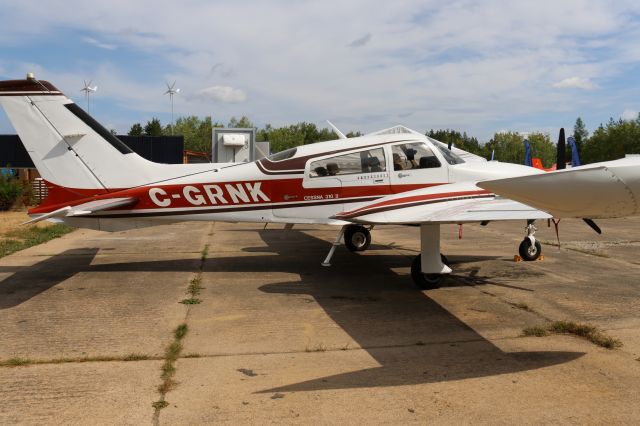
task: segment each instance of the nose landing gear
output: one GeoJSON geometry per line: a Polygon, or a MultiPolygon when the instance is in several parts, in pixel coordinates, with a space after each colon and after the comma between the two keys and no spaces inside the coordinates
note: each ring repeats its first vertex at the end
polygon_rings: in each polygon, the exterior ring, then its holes
{"type": "Polygon", "coordinates": [[[537,230],[533,222],[528,222],[526,228],[525,227],[527,234],[524,239],[519,246],[519,254],[523,261],[533,261],[537,260],[540,256],[542,252],[542,248],[540,242],[536,240],[534,235],[537,230]]]}

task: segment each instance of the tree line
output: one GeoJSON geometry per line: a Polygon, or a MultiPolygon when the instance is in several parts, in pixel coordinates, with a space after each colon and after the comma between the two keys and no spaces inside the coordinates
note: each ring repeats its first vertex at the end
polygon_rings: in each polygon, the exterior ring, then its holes
{"type": "MultiPolygon", "coordinates": [[[[482,143],[476,138],[452,129],[431,130],[426,132],[427,136],[488,159],[493,157],[499,161],[523,164],[525,155],[524,140],[529,139],[533,156],[540,158],[545,167],[551,167],[556,161],[556,145],[551,136],[545,133],[535,132],[524,135],[517,132],[497,132],[487,143],[482,143]]],[[[567,136],[573,136],[579,149],[582,163],[588,163],[618,159],[627,154],[640,154],[640,114],[635,120],[611,119],[605,124],[601,124],[590,136],[583,120],[578,116],[572,130],[567,131],[567,136]]],[[[210,117],[187,116],[178,118],[174,125],[162,125],[159,119],[153,118],[144,125],[137,123],[132,126],[127,134],[134,136],[146,135],[151,136],[174,135],[183,135],[186,149],[211,154],[212,129],[216,127],[225,127],[222,123],[215,121],[210,117]]],[[[269,124],[256,130],[256,141],[270,141],[271,152],[278,152],[296,146],[337,139],[337,134],[331,129],[317,127],[314,123],[301,122],[287,126],[275,127],[269,124]]],[[[255,127],[247,116],[239,118],[232,117],[226,127],[235,128],[251,128],[255,127]]],[[[354,137],[363,135],[357,131],[351,131],[345,136],[354,137]]],[[[571,159],[571,152],[567,146],[566,158],[571,159]]]]}

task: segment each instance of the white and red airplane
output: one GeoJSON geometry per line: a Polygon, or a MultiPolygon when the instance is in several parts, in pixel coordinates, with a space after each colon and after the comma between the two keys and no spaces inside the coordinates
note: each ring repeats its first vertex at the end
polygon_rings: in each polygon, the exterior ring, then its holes
{"type": "Polygon", "coordinates": [[[412,278],[422,288],[436,288],[451,270],[440,252],[440,224],[484,223],[500,220],[527,220],[526,235],[518,250],[525,260],[536,260],[542,251],[535,238],[533,220],[555,218],[585,218],[595,230],[599,230],[591,219],[640,215],[640,157],[630,156],[617,160],[547,173],[532,167],[486,160],[399,126],[366,136],[299,146],[251,163],[166,165],[150,162],[137,155],[50,83],[37,80],[30,73],[26,80],[0,81],[0,102],[49,189],[49,195],[43,203],[29,212],[33,222],[44,220],[61,221],[71,226],[111,231],[122,230],[180,221],[268,222],[337,225],[342,227],[324,263],[328,264],[336,246],[343,240],[351,251],[365,250],[371,242],[370,230],[373,226],[390,224],[419,225],[421,251],[412,264],[412,278]]]}

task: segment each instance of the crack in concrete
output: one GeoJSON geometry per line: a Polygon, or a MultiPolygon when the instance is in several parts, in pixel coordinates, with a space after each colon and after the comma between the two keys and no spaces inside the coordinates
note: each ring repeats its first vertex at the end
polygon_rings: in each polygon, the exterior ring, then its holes
{"type": "MultiPolygon", "coordinates": [[[[154,411],[151,423],[155,426],[160,426],[160,414],[162,409],[169,405],[165,398],[167,394],[175,385],[172,379],[176,372],[175,366],[175,362],[179,359],[188,357],[179,357],[182,350],[182,341],[186,334],[188,329],[188,321],[193,304],[185,304],[186,310],[182,324],[176,329],[174,340],[167,349],[164,359],[163,372],[161,376],[163,382],[158,388],[160,395],[160,399],[152,403],[154,411]]],[[[213,235],[213,229],[216,222],[212,222],[208,231],[204,236],[205,245],[201,251],[200,263],[195,277],[189,283],[186,293],[194,295],[194,287],[199,294],[199,287],[207,258],[209,249],[208,238],[213,235]]]]}

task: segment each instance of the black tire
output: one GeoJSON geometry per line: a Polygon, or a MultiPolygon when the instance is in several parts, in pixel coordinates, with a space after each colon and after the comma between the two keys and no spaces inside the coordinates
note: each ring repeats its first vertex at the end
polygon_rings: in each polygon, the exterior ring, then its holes
{"type": "MultiPolygon", "coordinates": [[[[419,288],[425,290],[432,289],[438,289],[446,278],[446,274],[426,274],[422,273],[421,262],[421,255],[417,255],[414,259],[411,265],[411,276],[415,285],[419,288]]],[[[445,262],[446,258],[442,255],[441,255],[444,264],[448,264],[445,262]]]]}
{"type": "Polygon", "coordinates": [[[542,252],[542,248],[540,243],[536,240],[533,246],[529,238],[525,238],[519,245],[519,254],[521,258],[525,261],[533,261],[537,260],[540,256],[542,252]]]}
{"type": "Polygon", "coordinates": [[[360,251],[364,251],[368,249],[371,243],[371,236],[369,230],[362,226],[356,225],[349,225],[345,231],[344,238],[345,245],[347,249],[353,252],[360,251]]]}

